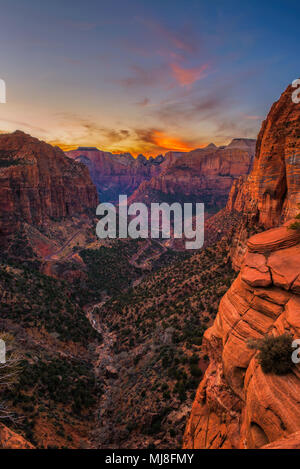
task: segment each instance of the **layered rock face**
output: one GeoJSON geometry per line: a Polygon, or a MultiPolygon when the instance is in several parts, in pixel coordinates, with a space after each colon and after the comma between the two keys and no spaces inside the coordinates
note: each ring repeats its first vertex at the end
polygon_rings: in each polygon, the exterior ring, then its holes
{"type": "MultiPolygon", "coordinates": [[[[230,252],[234,268],[241,270],[236,280],[221,301],[214,325],[205,332],[205,345],[210,356],[210,365],[199,387],[185,434],[184,447],[192,448],[300,448],[300,410],[298,397],[300,389],[300,374],[299,365],[295,365],[292,372],[284,376],[264,374],[256,358],[256,352],[247,347],[248,340],[262,337],[267,334],[280,335],[288,331],[295,339],[300,338],[300,233],[289,229],[290,220],[299,210],[297,206],[300,201],[299,183],[300,153],[300,107],[292,102],[292,88],[288,87],[279,100],[273,105],[267,118],[263,123],[258,139],[253,170],[250,175],[234,182],[226,208],[221,214],[221,218],[233,220],[230,252]],[[257,230],[262,232],[253,236],[247,241],[249,235],[257,230]],[[261,230],[282,224],[283,226],[265,231],[261,230]]],[[[216,227],[223,220],[215,217],[216,227]]]]}
{"type": "Polygon", "coordinates": [[[9,429],[9,428],[2,424],[0,424],[0,449],[34,449],[34,446],[20,435],[9,429]]]}
{"type": "Polygon", "coordinates": [[[186,154],[171,156],[161,165],[162,169],[159,175],[143,183],[132,196],[132,200],[148,202],[152,200],[155,193],[162,198],[173,198],[179,201],[185,200],[204,202],[207,209],[211,209],[215,211],[225,206],[228,195],[234,180],[243,175],[248,174],[251,169],[255,148],[255,140],[237,139],[231,142],[227,147],[217,147],[212,144],[205,148],[197,149],[186,154]]]}
{"type": "Polygon", "coordinates": [[[300,106],[292,101],[293,88],[289,86],[281,96],[279,100],[273,104],[258,136],[253,170],[247,179],[240,179],[234,183],[230,193],[226,209],[228,213],[236,212],[241,214],[243,219],[238,229],[238,235],[234,244],[232,253],[234,265],[238,267],[240,264],[239,259],[243,254],[246,240],[250,236],[247,227],[257,224],[265,228],[270,228],[286,221],[297,213],[297,206],[300,202],[300,106]]]}
{"type": "Polygon", "coordinates": [[[108,152],[104,152],[95,148],[80,147],[76,150],[66,152],[67,156],[77,161],[84,163],[89,169],[91,177],[98,190],[101,201],[117,201],[119,194],[124,194],[131,195],[136,188],[140,185],[142,181],[147,180],[156,175],[159,174],[161,165],[165,159],[162,155],[147,160],[143,155],[139,155],[136,160],[130,153],[122,154],[113,154],[108,152]]]}
{"type": "Polygon", "coordinates": [[[292,372],[286,375],[264,374],[256,358],[256,351],[250,349],[247,345],[248,340],[260,338],[267,334],[280,335],[286,332],[292,334],[295,339],[300,338],[300,233],[289,230],[284,226],[255,235],[249,239],[240,274],[221,301],[216,319],[213,326],[205,332],[205,346],[210,357],[210,365],[198,389],[184,437],[184,448],[258,448],[268,445],[267,447],[299,447],[300,413],[299,399],[300,387],[300,365],[294,365],[292,372]]]}
{"type": "Polygon", "coordinates": [[[93,209],[97,206],[98,200],[96,189],[90,178],[88,170],[85,165],[77,163],[66,157],[58,147],[54,147],[19,131],[9,134],[0,135],[0,237],[9,235],[16,231],[21,223],[25,222],[31,225],[40,226],[46,225],[51,217],[57,219],[63,217],[71,217],[82,213],[89,209],[93,209]]]}

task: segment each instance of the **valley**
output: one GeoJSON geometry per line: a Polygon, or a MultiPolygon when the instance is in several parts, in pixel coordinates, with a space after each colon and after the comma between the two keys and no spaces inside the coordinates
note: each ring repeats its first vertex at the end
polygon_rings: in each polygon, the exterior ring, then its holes
{"type": "Polygon", "coordinates": [[[297,445],[300,425],[297,392],[299,385],[299,365],[294,365],[285,376],[263,373],[256,349],[248,347],[248,339],[257,340],[271,334],[276,337],[288,332],[295,338],[299,332],[299,233],[297,228],[299,196],[299,161],[296,150],[299,145],[300,110],[290,99],[292,90],[289,86],[271,109],[259,133],[254,157],[254,141],[234,138],[228,146],[220,147],[213,145],[185,153],[170,153],[149,161],[140,156],[137,160],[127,154],[113,155],[93,148],[82,147],[65,155],[61,150],[21,132],[0,135],[1,166],[0,171],[0,240],[0,336],[8,337],[18,358],[18,369],[12,382],[0,387],[1,401],[9,410],[12,417],[0,424],[0,446],[7,447],[14,438],[15,445],[39,448],[143,448],[148,449],[261,448],[292,437],[292,444],[297,445]],[[157,202],[179,200],[209,201],[205,222],[205,244],[202,250],[186,251],[175,238],[165,242],[148,239],[96,239],[98,194],[111,201],[123,189],[131,201],[157,202]]]}

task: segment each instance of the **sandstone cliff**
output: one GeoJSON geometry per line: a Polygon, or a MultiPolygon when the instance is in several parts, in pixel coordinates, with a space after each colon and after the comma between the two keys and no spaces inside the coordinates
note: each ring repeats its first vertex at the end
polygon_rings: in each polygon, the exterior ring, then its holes
{"type": "Polygon", "coordinates": [[[160,166],[165,159],[161,155],[147,160],[143,155],[139,155],[137,159],[133,158],[129,153],[123,154],[114,154],[93,148],[80,147],[76,150],[66,152],[67,156],[85,164],[89,169],[91,177],[97,188],[101,201],[118,201],[119,194],[125,194],[129,195],[140,185],[142,181],[147,180],[158,174],[160,170],[160,166]]]}
{"type": "Polygon", "coordinates": [[[226,147],[217,147],[212,144],[204,148],[194,150],[188,153],[169,157],[161,166],[161,170],[160,174],[149,181],[144,181],[132,196],[132,200],[145,202],[162,200],[192,201],[205,202],[207,211],[215,211],[220,209],[226,205],[227,198],[234,180],[243,175],[248,174],[252,167],[252,163],[255,149],[255,140],[235,139],[226,147]]]}
{"type": "Polygon", "coordinates": [[[20,435],[9,429],[9,428],[2,424],[0,424],[0,449],[34,449],[34,446],[20,435]]]}
{"type": "Polygon", "coordinates": [[[205,332],[205,345],[210,356],[210,365],[198,389],[184,439],[184,448],[272,448],[299,447],[300,413],[298,396],[300,389],[300,365],[295,365],[292,372],[284,376],[264,374],[257,360],[256,352],[247,347],[247,340],[260,338],[268,334],[276,336],[288,332],[298,339],[300,331],[300,290],[299,286],[300,272],[300,237],[298,232],[286,229],[291,219],[297,212],[297,205],[300,201],[299,180],[300,157],[299,150],[300,107],[293,103],[291,98],[292,90],[289,86],[279,100],[273,105],[267,118],[263,124],[258,139],[253,170],[248,178],[242,177],[233,184],[226,209],[208,222],[218,227],[223,219],[232,220],[230,252],[234,267],[241,270],[236,280],[220,302],[219,310],[213,326],[205,332]],[[282,224],[283,226],[259,233],[247,240],[251,233],[282,224]]]}
{"type": "Polygon", "coordinates": [[[66,157],[58,147],[54,147],[19,131],[9,134],[0,135],[0,237],[9,235],[16,231],[21,223],[25,222],[31,225],[40,226],[46,225],[51,217],[57,219],[63,217],[70,217],[80,214],[90,208],[94,209],[97,205],[98,201],[96,190],[90,178],[87,168],[83,164],[77,163],[66,157]]]}
{"type": "Polygon", "coordinates": [[[229,197],[226,209],[226,217],[230,216],[234,212],[240,215],[242,219],[238,227],[236,236],[233,243],[232,250],[233,266],[240,267],[240,260],[244,254],[246,241],[254,225],[258,225],[266,229],[276,226],[294,216],[297,212],[297,206],[300,202],[300,106],[292,101],[293,88],[289,86],[283,93],[278,101],[274,103],[265,121],[258,136],[253,170],[248,178],[242,178],[234,182],[229,197]]]}
{"type": "Polygon", "coordinates": [[[286,437],[300,430],[300,410],[299,403],[300,381],[300,366],[295,364],[292,372],[284,376],[278,376],[274,374],[264,374],[257,360],[256,352],[247,347],[248,340],[252,338],[257,339],[267,334],[280,335],[288,331],[295,338],[299,338],[300,330],[300,290],[299,286],[300,274],[300,234],[281,227],[258,234],[249,239],[241,272],[221,301],[216,319],[213,326],[205,332],[205,346],[210,357],[210,365],[198,389],[184,437],[184,448],[258,448],[286,437]]]}

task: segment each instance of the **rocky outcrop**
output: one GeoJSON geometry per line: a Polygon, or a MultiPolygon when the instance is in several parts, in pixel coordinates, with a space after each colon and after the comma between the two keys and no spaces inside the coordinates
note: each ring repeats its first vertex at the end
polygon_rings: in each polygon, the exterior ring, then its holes
{"type": "Polygon", "coordinates": [[[84,164],[79,164],[66,157],[58,147],[54,147],[19,131],[9,134],[0,135],[0,237],[6,236],[16,231],[21,223],[25,222],[31,225],[40,226],[46,225],[51,218],[71,217],[82,213],[89,209],[95,209],[98,199],[95,187],[92,183],[87,169],[84,164]]]}
{"type": "Polygon", "coordinates": [[[33,445],[27,441],[21,436],[14,432],[4,425],[0,423],[0,449],[35,449],[33,445]]]}
{"type": "Polygon", "coordinates": [[[101,200],[104,201],[118,201],[119,194],[125,194],[130,195],[140,185],[142,181],[147,180],[160,173],[160,166],[164,160],[163,156],[159,155],[155,158],[146,159],[143,155],[139,155],[136,160],[130,153],[120,154],[114,154],[102,151],[96,148],[80,147],[78,149],[67,152],[66,155],[76,161],[84,163],[89,169],[92,180],[96,186],[101,200]]]}
{"type": "Polygon", "coordinates": [[[287,447],[299,445],[299,439],[300,419],[299,395],[300,391],[300,367],[296,364],[288,375],[264,374],[256,358],[256,351],[247,347],[248,340],[260,338],[267,334],[280,335],[288,331],[294,338],[299,338],[300,330],[300,232],[292,232],[285,226],[255,235],[249,239],[240,274],[221,301],[216,319],[212,327],[205,332],[205,346],[210,357],[210,365],[198,389],[184,437],[184,448],[260,448],[271,443],[271,447],[287,447]]]}
{"type": "Polygon", "coordinates": [[[299,447],[300,413],[298,397],[300,389],[300,365],[295,365],[290,373],[284,376],[264,373],[256,358],[256,352],[248,347],[247,340],[261,338],[267,334],[280,335],[288,331],[294,338],[299,338],[300,328],[300,233],[288,229],[291,219],[298,211],[297,205],[300,201],[299,180],[300,159],[299,144],[300,107],[292,102],[292,88],[288,87],[279,100],[272,107],[259,133],[253,169],[249,176],[238,179],[233,184],[226,208],[219,219],[217,215],[211,224],[218,227],[223,219],[233,220],[231,243],[229,247],[234,268],[241,270],[236,280],[220,302],[219,310],[213,326],[206,331],[204,342],[210,356],[210,365],[199,387],[184,437],[184,448],[286,448],[299,447]],[[250,233],[259,232],[248,240],[250,233]],[[271,227],[268,231],[258,232],[271,227]]]}
{"type": "Polygon", "coordinates": [[[273,104],[258,136],[253,170],[247,179],[242,178],[234,183],[230,193],[226,209],[227,216],[231,216],[233,212],[241,214],[242,221],[237,227],[237,234],[233,243],[232,250],[233,265],[239,268],[241,259],[244,253],[246,241],[249,236],[251,228],[255,225],[261,226],[265,229],[277,226],[296,215],[300,198],[300,106],[292,101],[293,88],[289,86],[281,96],[279,100],[273,104]]]}
{"type": "Polygon", "coordinates": [[[292,434],[285,438],[281,439],[269,444],[262,447],[262,449],[300,449],[300,431],[299,431],[292,434]]]}
{"type": "Polygon", "coordinates": [[[171,153],[166,155],[166,160],[161,166],[161,171],[158,176],[142,183],[132,196],[131,200],[147,202],[168,200],[187,201],[194,202],[192,201],[205,202],[207,210],[211,210],[215,212],[225,206],[229,192],[234,180],[243,175],[248,174],[252,167],[252,163],[255,149],[255,140],[237,139],[232,141],[230,145],[218,148],[213,143],[204,148],[197,149],[185,154],[175,154],[171,153]]]}
{"type": "Polygon", "coordinates": [[[165,156],[159,155],[155,158],[151,157],[147,160],[142,154],[135,159],[129,154],[116,155],[93,148],[80,147],[76,150],[65,153],[70,157],[85,164],[89,169],[93,181],[97,187],[101,200],[108,200],[117,201],[119,194],[126,194],[130,196],[132,201],[163,201],[165,197],[177,195],[182,198],[193,196],[213,206],[224,207],[226,200],[234,179],[249,172],[252,166],[255,148],[255,141],[250,139],[234,139],[228,146],[219,148],[212,144],[200,149],[187,153],[168,151],[165,156]]]}

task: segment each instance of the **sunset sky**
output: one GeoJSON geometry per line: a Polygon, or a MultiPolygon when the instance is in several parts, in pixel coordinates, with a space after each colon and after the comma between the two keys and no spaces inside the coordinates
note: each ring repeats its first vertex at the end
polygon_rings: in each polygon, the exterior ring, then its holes
{"type": "Polygon", "coordinates": [[[7,104],[0,104],[0,131],[25,130],[33,135],[66,148],[88,145],[115,152],[130,151],[135,155],[141,152],[149,156],[171,150],[187,150],[211,143],[225,144],[235,137],[256,137],[262,121],[271,105],[289,83],[299,76],[300,5],[298,0],[247,1],[161,0],[59,0],[0,0],[0,78],[5,80],[7,88],[7,104]]]}

